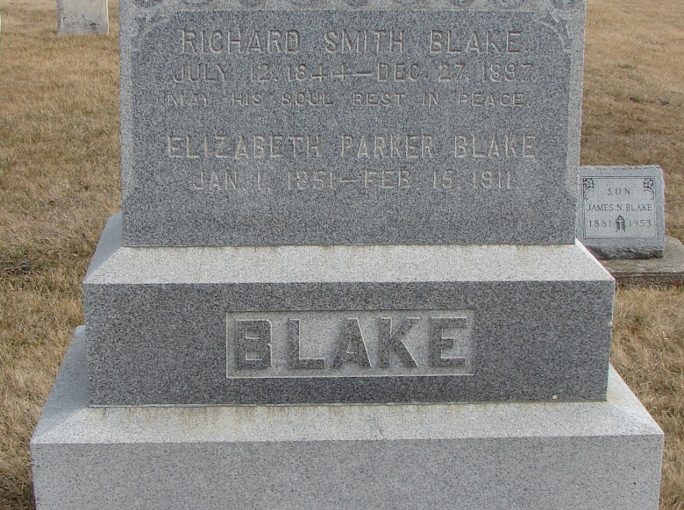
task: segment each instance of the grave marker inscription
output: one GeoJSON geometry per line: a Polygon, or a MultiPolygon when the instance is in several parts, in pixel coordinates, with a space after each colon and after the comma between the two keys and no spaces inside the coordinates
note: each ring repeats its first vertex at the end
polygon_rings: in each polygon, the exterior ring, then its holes
{"type": "Polygon", "coordinates": [[[656,166],[624,167],[588,167],[580,167],[579,178],[579,190],[577,214],[577,236],[588,248],[603,258],[645,258],[662,256],[664,243],[664,182],[661,168],[656,166]]]}
{"type": "Polygon", "coordinates": [[[250,11],[224,1],[213,10],[158,10],[150,19],[134,17],[147,11],[127,4],[122,16],[137,19],[122,31],[122,113],[123,139],[124,244],[131,245],[423,244],[468,243],[557,244],[573,242],[573,189],[567,189],[571,80],[577,72],[570,59],[575,46],[565,25],[548,13],[510,11],[484,12],[432,7],[415,11],[382,6],[366,10],[321,8],[250,11]]]}

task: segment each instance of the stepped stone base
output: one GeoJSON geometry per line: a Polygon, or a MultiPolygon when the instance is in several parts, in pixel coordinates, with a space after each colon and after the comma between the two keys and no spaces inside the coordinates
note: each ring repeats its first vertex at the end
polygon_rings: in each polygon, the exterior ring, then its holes
{"type": "Polygon", "coordinates": [[[666,236],[663,258],[641,259],[616,259],[600,261],[604,266],[614,277],[620,285],[627,286],[649,285],[666,286],[679,286],[684,284],[684,245],[677,239],[666,236]]]}
{"type": "Polygon", "coordinates": [[[87,331],[90,401],[91,405],[339,403],[523,401],[605,400],[615,280],[581,245],[521,246],[501,245],[453,246],[328,246],[136,248],[121,246],[121,218],[117,214],[107,225],[84,282],[84,307],[87,331]],[[383,366],[382,337],[389,328],[406,348],[392,347],[383,366]],[[411,367],[407,352],[415,359],[411,367]]]}
{"type": "Polygon", "coordinates": [[[657,508],[663,433],[616,373],[611,368],[607,402],[572,403],[440,404],[404,405],[332,405],[98,408],[88,407],[84,330],[78,329],[31,443],[37,509],[78,509],[357,508],[373,508],[546,509],[648,510],[657,508]]]}

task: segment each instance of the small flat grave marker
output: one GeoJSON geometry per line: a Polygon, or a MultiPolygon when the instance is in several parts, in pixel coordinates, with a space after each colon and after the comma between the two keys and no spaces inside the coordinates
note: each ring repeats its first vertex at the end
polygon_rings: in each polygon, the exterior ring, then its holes
{"type": "Polygon", "coordinates": [[[580,167],[577,218],[577,238],[599,257],[605,259],[662,257],[664,242],[664,182],[661,168],[657,166],[639,166],[635,167],[617,166],[606,167],[592,166],[580,167]]]}
{"type": "Polygon", "coordinates": [[[59,35],[106,35],[109,31],[108,0],[57,0],[57,15],[58,25],[57,30],[59,35]]]}

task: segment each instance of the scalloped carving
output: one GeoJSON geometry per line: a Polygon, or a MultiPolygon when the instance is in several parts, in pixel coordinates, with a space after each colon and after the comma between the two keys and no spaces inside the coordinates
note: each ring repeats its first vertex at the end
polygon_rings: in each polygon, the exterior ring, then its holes
{"type": "Polygon", "coordinates": [[[300,6],[309,7],[322,6],[326,4],[326,0],[289,0],[293,5],[300,6]]]}
{"type": "Polygon", "coordinates": [[[476,1],[474,0],[449,0],[451,4],[457,7],[463,8],[467,7],[471,5],[476,1]]]}
{"type": "Polygon", "coordinates": [[[392,0],[396,3],[405,6],[424,5],[430,2],[428,1],[430,0],[392,0]]]}
{"type": "Polygon", "coordinates": [[[498,3],[501,7],[509,9],[513,9],[521,7],[526,1],[527,0],[498,0],[498,3]]]}
{"type": "Polygon", "coordinates": [[[165,0],[134,0],[134,3],[139,6],[145,8],[149,8],[158,5],[164,1],[165,0]]]}
{"type": "Polygon", "coordinates": [[[579,3],[579,0],[551,0],[553,6],[559,9],[564,10],[573,8],[573,7],[579,3]]]}
{"type": "Polygon", "coordinates": [[[550,27],[556,34],[559,38],[563,49],[567,51],[571,45],[571,41],[567,21],[556,17],[551,11],[547,11],[547,13],[540,21],[550,27]]]}
{"type": "Polygon", "coordinates": [[[156,26],[161,23],[169,20],[169,17],[158,14],[151,14],[153,15],[140,16],[134,17],[137,24],[137,32],[133,38],[134,48],[138,50],[141,39],[156,26]]]}
{"type": "MultiPolygon", "coordinates": [[[[550,9],[568,10],[573,8],[579,4],[581,0],[548,0],[550,9]]],[[[288,0],[289,3],[297,6],[310,7],[323,6],[329,4],[329,0],[288,0]]],[[[528,0],[495,0],[500,7],[507,9],[517,9],[524,6],[528,0]]],[[[393,0],[396,4],[408,6],[421,5],[434,3],[438,3],[438,0],[393,0]]],[[[161,4],[166,0],[131,0],[138,6],[144,8],[151,8],[161,4]]],[[[449,4],[458,8],[466,8],[475,4],[478,0],[448,0],[449,4]]],[[[268,0],[237,0],[243,5],[247,7],[264,7],[268,2],[268,0]]],[[[183,4],[191,6],[206,6],[216,1],[214,0],[182,0],[183,4]]],[[[359,8],[367,6],[370,0],[342,0],[344,3],[353,8],[359,8]]],[[[550,22],[547,24],[554,26],[550,22]]]]}

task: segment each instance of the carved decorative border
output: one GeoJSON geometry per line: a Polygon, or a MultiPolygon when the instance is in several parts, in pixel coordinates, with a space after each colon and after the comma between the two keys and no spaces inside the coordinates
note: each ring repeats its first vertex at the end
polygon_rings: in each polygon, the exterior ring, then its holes
{"type": "Polygon", "coordinates": [[[583,200],[587,200],[591,191],[592,190],[593,190],[595,185],[594,183],[594,179],[592,178],[585,177],[582,181],[582,192],[583,200]]]}
{"type": "MultiPolygon", "coordinates": [[[[572,9],[579,4],[580,0],[546,0],[549,9],[556,10],[568,10],[572,9]]],[[[503,9],[518,9],[523,7],[531,1],[529,0],[490,0],[503,9]]],[[[425,5],[433,3],[442,3],[443,0],[393,0],[396,4],[408,6],[416,6],[425,5]]],[[[292,4],[298,6],[324,6],[330,3],[329,0],[287,0],[292,4]]],[[[169,0],[132,0],[135,5],[142,8],[150,8],[158,6],[169,0]]],[[[484,0],[446,0],[451,5],[458,8],[469,8],[484,0]]],[[[190,6],[207,6],[217,0],[176,0],[181,3],[190,6]]],[[[237,0],[243,5],[250,7],[261,7],[265,6],[268,0],[237,0]]],[[[347,5],[353,7],[363,7],[369,5],[369,0],[342,0],[347,5]]]]}
{"type": "MultiPolygon", "coordinates": [[[[561,18],[553,12],[560,10],[562,11],[571,9],[578,5],[581,0],[545,0],[547,5],[546,14],[537,19],[548,26],[556,33],[564,50],[568,52],[571,47],[571,37],[567,20],[561,18]]],[[[134,38],[137,42],[139,38],[147,33],[157,24],[168,19],[162,15],[143,15],[135,18],[138,25],[138,29],[134,38]]],[[[503,9],[517,10],[525,6],[531,0],[490,0],[503,9]]],[[[301,7],[321,7],[333,3],[328,0],[287,0],[290,4],[301,7]]],[[[446,0],[451,6],[460,9],[464,9],[472,7],[482,0],[446,0]]],[[[168,0],[132,0],[138,7],[149,9],[160,6],[168,0]]],[[[392,0],[396,3],[407,7],[428,5],[439,0],[392,0]]],[[[189,7],[197,7],[208,6],[217,0],[175,0],[189,7]]],[[[238,0],[240,4],[248,8],[264,8],[269,0],[238,0]]],[[[367,6],[370,0],[341,0],[348,6],[354,8],[362,8],[367,6]]]]}
{"type": "Polygon", "coordinates": [[[561,19],[556,16],[549,10],[548,10],[546,15],[540,19],[540,21],[550,27],[556,34],[560,40],[563,50],[569,50],[571,46],[571,38],[567,22],[565,19],[561,19]]]}
{"type": "Polygon", "coordinates": [[[654,179],[650,177],[646,177],[648,178],[644,178],[643,184],[643,188],[645,192],[650,192],[651,194],[652,199],[655,200],[655,187],[654,189],[655,184],[654,179]]]}

